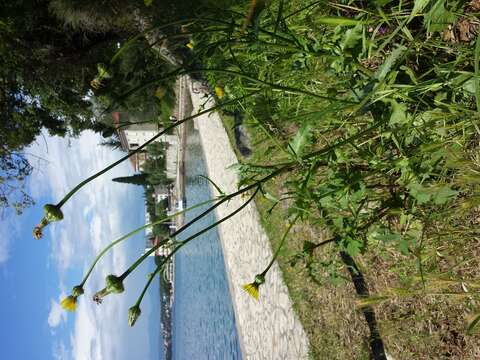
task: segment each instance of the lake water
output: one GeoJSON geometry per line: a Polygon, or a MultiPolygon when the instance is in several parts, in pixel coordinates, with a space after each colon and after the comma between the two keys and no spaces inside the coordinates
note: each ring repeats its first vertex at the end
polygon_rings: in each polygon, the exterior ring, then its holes
{"type": "MultiPolygon", "coordinates": [[[[173,309],[173,360],[202,360],[206,359],[217,360],[234,360],[242,358],[236,329],[234,313],[227,281],[222,250],[217,229],[213,229],[183,247],[175,256],[175,297],[173,309]]],[[[212,195],[207,181],[198,175],[206,175],[205,162],[198,134],[193,128],[189,132],[186,155],[186,189],[187,207],[211,199],[212,195]]],[[[196,223],[179,236],[180,241],[216,221],[213,212],[196,223]]],[[[185,216],[186,223],[209,206],[193,210],[185,216]]]]}

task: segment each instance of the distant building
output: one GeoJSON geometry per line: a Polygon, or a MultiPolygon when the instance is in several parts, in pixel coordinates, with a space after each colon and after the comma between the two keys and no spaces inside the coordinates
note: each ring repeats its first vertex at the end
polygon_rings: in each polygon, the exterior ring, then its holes
{"type": "MultiPolygon", "coordinates": [[[[117,133],[123,150],[127,152],[133,151],[163,130],[156,123],[142,123],[125,126],[121,126],[121,118],[122,116],[120,112],[113,112],[112,115],[114,125],[117,130],[117,133]]],[[[177,150],[178,142],[178,135],[173,135],[165,134],[154,140],[157,142],[162,142],[166,144],[166,152],[165,156],[166,160],[166,174],[168,179],[174,179],[176,176],[177,150]]],[[[130,157],[130,161],[133,167],[136,172],[142,171],[146,160],[147,160],[147,154],[145,151],[141,151],[130,157]]]]}

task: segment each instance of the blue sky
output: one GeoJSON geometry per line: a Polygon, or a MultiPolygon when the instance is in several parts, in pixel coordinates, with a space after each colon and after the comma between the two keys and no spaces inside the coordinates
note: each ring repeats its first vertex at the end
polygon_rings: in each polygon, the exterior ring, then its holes
{"type": "Polygon", "coordinates": [[[111,178],[132,174],[131,166],[127,161],[86,186],[63,206],[64,220],[49,226],[40,241],[33,240],[32,229],[41,218],[43,203],[57,203],[66,192],[84,178],[120,157],[122,153],[99,145],[101,137],[91,132],[85,132],[78,138],[63,138],[42,136],[26,151],[35,169],[27,184],[28,191],[34,198],[37,204],[19,217],[9,214],[0,222],[0,331],[3,359],[76,359],[80,360],[119,359],[159,359],[159,289],[156,280],[142,303],[142,315],[133,328],[127,326],[127,310],[134,303],[150,272],[154,269],[153,258],[148,259],[125,281],[126,293],[107,297],[101,306],[91,302],[91,295],[104,286],[104,277],[110,273],[119,274],[143,252],[145,241],[143,233],[127,240],[102,259],[85,286],[85,295],[80,297],[76,313],[66,313],[60,308],[59,301],[77,284],[96,254],[107,244],[124,233],[144,224],[143,192],[141,187],[111,182],[111,178]]]}

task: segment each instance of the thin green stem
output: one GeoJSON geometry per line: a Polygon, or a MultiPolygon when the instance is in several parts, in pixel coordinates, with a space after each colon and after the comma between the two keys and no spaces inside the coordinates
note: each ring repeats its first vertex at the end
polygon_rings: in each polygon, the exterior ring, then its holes
{"type": "Polygon", "coordinates": [[[80,284],[83,287],[94,268],[98,262],[103,256],[106,253],[113,247],[124,240],[134,235],[142,230],[165,222],[168,220],[173,219],[177,216],[209,203],[218,200],[218,198],[210,199],[206,201],[202,202],[183,210],[161,219],[154,222],[149,223],[137,228],[126,234],[122,236],[105,247],[97,256],[91,265],[80,284]]]}
{"type": "Polygon", "coordinates": [[[167,260],[167,258],[166,258],[159,264],[158,265],[154,272],[150,274],[149,278],[142,291],[135,304],[135,306],[140,306],[142,300],[146,292],[156,275],[160,272],[162,268],[165,264],[167,260]]]}
{"type": "Polygon", "coordinates": [[[286,230],[283,235],[281,240],[275,252],[272,257],[271,261],[270,262],[261,274],[263,276],[265,276],[275,261],[281,250],[290,231],[300,216],[299,213],[289,224],[286,230]]]}
{"type": "MultiPolygon", "coordinates": [[[[238,213],[246,207],[255,197],[260,189],[260,186],[258,186],[254,192],[247,201],[231,213],[219,220],[203,229],[199,231],[193,235],[182,241],[173,249],[171,253],[166,256],[162,263],[157,266],[156,273],[160,270],[157,270],[170,259],[178,250],[191,241],[206,232],[217,226],[223,222],[229,219],[238,213]]],[[[123,281],[127,277],[130,272],[134,270],[136,266],[137,266],[148,256],[146,252],[142,257],[137,260],[137,262],[124,272],[120,277],[123,281]]],[[[152,281],[149,281],[143,291],[141,295],[142,298],[144,293],[152,281]]],[[[209,208],[207,211],[211,211],[209,208]]]]}

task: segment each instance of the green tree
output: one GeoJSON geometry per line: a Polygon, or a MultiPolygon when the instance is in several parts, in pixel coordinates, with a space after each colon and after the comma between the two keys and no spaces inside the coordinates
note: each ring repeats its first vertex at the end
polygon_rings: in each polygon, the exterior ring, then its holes
{"type": "Polygon", "coordinates": [[[106,125],[96,121],[88,95],[90,80],[96,75],[96,64],[110,58],[116,49],[116,42],[123,37],[115,33],[95,33],[68,29],[49,12],[47,0],[27,0],[23,1],[0,1],[0,109],[2,116],[0,122],[0,144],[1,190],[0,209],[13,206],[19,213],[23,207],[33,204],[33,200],[25,192],[23,183],[32,170],[22,152],[45,128],[50,135],[77,135],[86,128],[99,132],[106,130],[106,125]]]}
{"type": "Polygon", "coordinates": [[[118,177],[111,180],[120,183],[125,183],[137,185],[145,185],[149,182],[147,182],[148,175],[146,174],[135,174],[135,175],[123,177],[118,177]]]}

